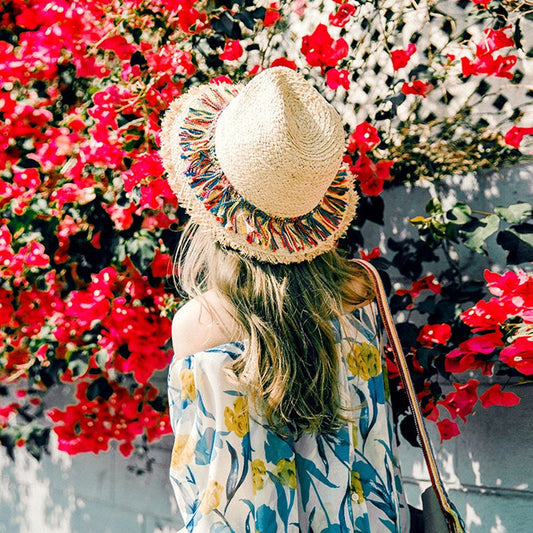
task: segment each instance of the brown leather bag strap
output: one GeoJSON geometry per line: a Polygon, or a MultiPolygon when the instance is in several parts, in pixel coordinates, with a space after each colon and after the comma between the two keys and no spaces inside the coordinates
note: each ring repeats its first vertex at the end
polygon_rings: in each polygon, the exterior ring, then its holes
{"type": "Polygon", "coordinates": [[[452,504],[442,483],[431,444],[424,423],[423,417],[413,384],[407,363],[395,325],[388,304],[384,287],[380,275],[373,265],[363,260],[355,259],[354,261],[365,269],[373,283],[376,293],[376,298],[380,314],[399,372],[402,382],[407,394],[411,410],[433,488],[440,506],[445,516],[450,533],[463,533],[464,529],[461,519],[452,504]]]}

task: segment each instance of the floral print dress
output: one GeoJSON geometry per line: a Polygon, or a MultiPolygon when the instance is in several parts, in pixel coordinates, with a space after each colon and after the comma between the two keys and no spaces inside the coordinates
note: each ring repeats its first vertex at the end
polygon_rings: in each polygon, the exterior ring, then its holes
{"type": "Polygon", "coordinates": [[[305,434],[297,440],[281,437],[269,429],[261,417],[248,414],[247,398],[237,391],[227,366],[246,352],[246,342],[233,342],[172,362],[169,375],[169,395],[171,419],[175,436],[170,469],[170,478],[185,525],[183,531],[206,533],[298,533],[343,532],[376,533],[409,531],[407,508],[394,449],[388,390],[373,308],[368,307],[345,316],[334,323],[341,361],[340,386],[344,405],[349,405],[354,422],[346,423],[336,435],[305,434]]]}

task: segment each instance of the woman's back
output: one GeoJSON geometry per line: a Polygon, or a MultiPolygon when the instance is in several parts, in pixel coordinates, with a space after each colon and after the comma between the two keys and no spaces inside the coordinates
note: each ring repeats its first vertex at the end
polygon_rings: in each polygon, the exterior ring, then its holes
{"type": "MultiPolygon", "coordinates": [[[[272,531],[355,531],[362,532],[401,531],[401,523],[406,521],[406,508],[393,449],[393,433],[390,423],[388,396],[373,309],[367,306],[332,322],[339,356],[339,391],[350,421],[343,424],[335,434],[305,433],[298,438],[283,437],[271,429],[262,416],[255,413],[244,394],[238,392],[231,368],[235,360],[246,355],[247,341],[228,342],[174,361],[170,371],[169,390],[171,417],[176,438],[172,457],[171,479],[188,531],[208,532],[215,531],[272,531]]],[[[207,312],[203,325],[210,326],[207,312]]]]}

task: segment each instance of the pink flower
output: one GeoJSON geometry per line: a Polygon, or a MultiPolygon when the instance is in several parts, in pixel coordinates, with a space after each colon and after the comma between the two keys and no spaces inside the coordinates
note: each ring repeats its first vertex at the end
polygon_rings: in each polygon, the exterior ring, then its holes
{"type": "Polygon", "coordinates": [[[114,224],[116,229],[119,231],[127,230],[133,223],[133,215],[137,209],[136,204],[132,202],[127,206],[121,206],[115,203],[107,205],[102,202],[102,206],[110,216],[110,217],[114,224]]]}
{"type": "Polygon", "coordinates": [[[159,153],[156,151],[152,151],[143,154],[139,156],[128,170],[122,173],[122,177],[124,182],[124,189],[129,192],[137,185],[142,182],[147,182],[151,178],[159,178],[164,172],[164,170],[159,153]]]}
{"type": "Polygon", "coordinates": [[[484,54],[484,55],[472,61],[465,57],[461,57],[462,72],[465,77],[472,75],[480,76],[483,75],[512,79],[513,75],[509,70],[513,68],[517,61],[517,56],[512,55],[506,56],[501,56],[494,57],[490,54],[484,54]]]}
{"type": "Polygon", "coordinates": [[[503,274],[492,272],[486,269],[484,272],[484,276],[490,292],[496,296],[502,296],[515,291],[520,284],[520,279],[516,273],[512,271],[508,271],[503,274]]]}
{"type": "Polygon", "coordinates": [[[219,58],[222,60],[232,61],[237,60],[242,56],[243,52],[242,46],[238,40],[227,40],[225,44],[224,50],[220,55],[219,53],[219,58]]]}
{"type": "Polygon", "coordinates": [[[30,268],[34,267],[39,268],[45,268],[50,266],[50,260],[48,256],[45,252],[45,247],[40,243],[33,241],[28,244],[19,250],[17,256],[21,257],[25,265],[30,268]]]}
{"type": "Polygon", "coordinates": [[[480,400],[483,407],[487,408],[494,405],[503,406],[507,407],[516,405],[520,402],[520,398],[515,394],[511,392],[502,392],[502,386],[499,384],[495,384],[488,389],[484,394],[480,396],[480,400]]]}
{"type": "Polygon", "coordinates": [[[354,14],[356,10],[355,6],[349,3],[342,3],[338,8],[336,12],[329,15],[329,21],[332,26],[340,27],[344,27],[354,14]]]}
{"type": "Polygon", "coordinates": [[[398,70],[406,66],[409,61],[410,57],[414,54],[417,49],[415,43],[409,43],[407,49],[398,49],[392,50],[390,54],[394,70],[398,70]]]}
{"type": "Polygon", "coordinates": [[[348,90],[350,86],[349,71],[344,69],[339,71],[335,68],[330,68],[326,73],[326,79],[328,87],[335,90],[340,86],[347,90],[348,90]]]}
{"type": "Polygon", "coordinates": [[[518,337],[508,346],[503,349],[500,354],[500,360],[509,366],[517,370],[524,375],[533,375],[533,339],[532,335],[527,337],[518,337]]]}

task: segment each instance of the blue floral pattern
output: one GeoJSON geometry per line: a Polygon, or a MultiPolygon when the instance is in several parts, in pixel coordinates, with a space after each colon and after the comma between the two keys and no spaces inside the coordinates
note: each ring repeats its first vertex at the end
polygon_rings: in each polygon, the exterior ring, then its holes
{"type": "Polygon", "coordinates": [[[305,434],[297,440],[281,437],[268,428],[261,416],[248,413],[246,397],[239,392],[228,368],[234,360],[246,352],[246,342],[233,342],[172,362],[169,375],[169,395],[171,419],[175,436],[170,472],[171,481],[185,524],[184,531],[212,533],[277,533],[322,532],[395,533],[409,530],[407,510],[395,450],[387,383],[373,308],[368,307],[345,316],[334,323],[341,360],[340,384],[343,404],[347,406],[352,420],[335,435],[319,435],[305,434]]]}

